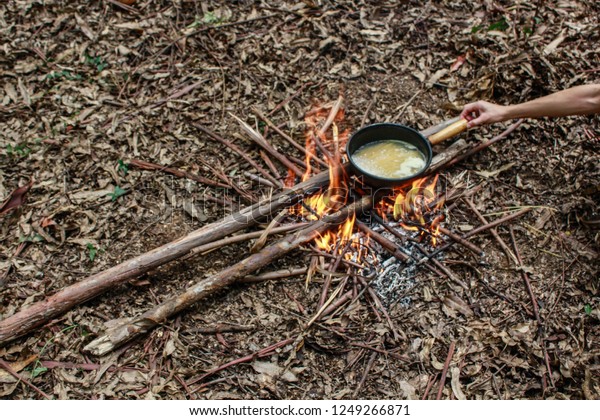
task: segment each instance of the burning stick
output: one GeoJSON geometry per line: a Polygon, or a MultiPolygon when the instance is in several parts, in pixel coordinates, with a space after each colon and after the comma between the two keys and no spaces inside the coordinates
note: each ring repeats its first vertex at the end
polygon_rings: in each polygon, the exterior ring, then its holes
{"type": "Polygon", "coordinates": [[[389,252],[400,261],[405,262],[409,261],[410,257],[406,254],[402,252],[394,242],[386,238],[382,235],[376,232],[363,223],[359,221],[357,223],[358,228],[360,229],[380,244],[389,252]]]}
{"type": "Polygon", "coordinates": [[[180,294],[147,311],[129,322],[112,328],[86,346],[85,350],[95,355],[103,355],[160,324],[170,317],[196,303],[203,298],[218,290],[233,284],[246,275],[266,265],[307,242],[312,240],[333,225],[343,222],[352,214],[369,209],[373,202],[373,197],[365,196],[361,200],[346,207],[340,211],[316,221],[306,228],[279,241],[244,259],[236,264],[193,285],[180,294]]]}

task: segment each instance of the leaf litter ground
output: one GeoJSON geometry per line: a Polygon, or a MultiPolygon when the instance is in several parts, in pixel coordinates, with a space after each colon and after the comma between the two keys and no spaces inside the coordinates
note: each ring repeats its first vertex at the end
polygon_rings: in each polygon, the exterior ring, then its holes
{"type": "MultiPolygon", "coordinates": [[[[230,150],[190,125],[198,123],[232,141],[261,164],[260,152],[244,136],[230,113],[264,130],[250,109],[255,106],[300,142],[303,138],[305,113],[312,107],[345,96],[345,129],[353,131],[365,124],[391,120],[422,129],[456,115],[464,103],[483,98],[506,104],[529,99],[574,85],[599,81],[599,7],[595,2],[569,1],[552,8],[517,1],[469,5],[458,2],[309,2],[243,3],[135,1],[130,8],[115,2],[16,1],[0,6],[0,102],[0,196],[16,207],[3,212],[0,228],[0,317],[5,317],[63,287],[175,239],[270,193],[246,175],[255,171],[230,150]],[[141,170],[130,163],[135,159],[166,166],[221,182],[220,173],[232,178],[247,195],[157,171],[141,170]],[[13,192],[33,181],[24,201],[13,192]]],[[[479,211],[494,220],[512,207],[535,206],[525,217],[511,222],[524,265],[516,268],[488,233],[471,239],[487,253],[482,259],[456,246],[445,254],[445,263],[469,286],[466,290],[425,270],[417,270],[402,294],[404,305],[385,301],[395,330],[374,315],[369,298],[358,300],[342,314],[317,324],[306,333],[302,346],[286,345],[268,357],[233,366],[198,381],[199,375],[294,336],[315,311],[324,278],[318,274],[306,289],[304,276],[230,288],[215,295],[137,341],[101,359],[88,356],[81,349],[116,319],[135,316],[211,273],[235,263],[249,251],[249,244],[229,246],[209,255],[167,265],[76,308],[42,328],[1,348],[0,358],[44,392],[56,398],[224,398],[343,399],[458,398],[481,399],[596,399],[600,397],[600,300],[598,296],[598,160],[600,127],[598,116],[528,121],[503,141],[443,173],[449,185],[484,185],[472,199],[479,211]],[[527,271],[545,328],[541,339],[521,272],[527,271]],[[438,383],[450,348],[454,348],[443,387],[438,383]]],[[[38,392],[0,368],[0,396],[15,399],[42,398],[38,392]]],[[[471,209],[461,204],[452,213],[447,225],[461,233],[481,224],[471,209]]],[[[308,266],[312,250],[303,248],[264,270],[308,266]]],[[[471,143],[500,133],[499,125],[471,131],[462,136],[471,143]]],[[[266,137],[288,155],[303,158],[271,130],[266,137]]],[[[509,225],[498,227],[498,234],[510,245],[509,225]]]]}

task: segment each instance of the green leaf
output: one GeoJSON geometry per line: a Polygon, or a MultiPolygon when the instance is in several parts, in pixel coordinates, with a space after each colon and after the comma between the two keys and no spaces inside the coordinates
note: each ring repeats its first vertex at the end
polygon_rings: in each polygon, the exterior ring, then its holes
{"type": "Polygon", "coordinates": [[[118,170],[123,172],[123,175],[127,175],[129,169],[127,164],[122,161],[124,160],[119,159],[118,162],[118,170]]]}
{"type": "Polygon", "coordinates": [[[36,233],[36,234],[28,236],[20,235],[18,242],[20,243],[27,242],[31,242],[33,243],[38,242],[42,242],[45,240],[44,239],[41,235],[36,233]]]}
{"type": "Polygon", "coordinates": [[[97,250],[92,243],[87,243],[87,245],[88,253],[90,261],[93,262],[96,256],[98,251],[97,250]]]}
{"type": "Polygon", "coordinates": [[[221,21],[221,19],[220,18],[216,16],[214,12],[213,12],[210,11],[206,13],[203,18],[203,22],[207,24],[220,23],[221,21]]]}
{"type": "Polygon", "coordinates": [[[489,26],[487,30],[490,31],[495,30],[500,31],[504,31],[509,28],[509,25],[504,17],[502,18],[496,22],[495,22],[490,25],[489,26]]]}
{"type": "Polygon", "coordinates": [[[36,378],[38,376],[42,374],[48,370],[48,368],[41,366],[34,368],[31,373],[32,378],[36,378]]]}
{"type": "Polygon", "coordinates": [[[584,310],[587,315],[591,315],[592,311],[592,308],[590,304],[586,304],[584,307],[584,310]]]}
{"type": "Polygon", "coordinates": [[[475,33],[481,30],[482,28],[482,26],[480,25],[476,25],[472,27],[471,32],[471,33],[475,33]]]}
{"type": "Polygon", "coordinates": [[[88,55],[86,55],[86,64],[96,68],[97,71],[100,72],[105,69],[108,65],[103,59],[103,58],[98,56],[94,57],[92,57],[88,55]]]}
{"type": "Polygon", "coordinates": [[[112,193],[107,194],[112,197],[112,201],[116,201],[120,196],[124,195],[127,191],[121,188],[117,185],[112,193]]]}

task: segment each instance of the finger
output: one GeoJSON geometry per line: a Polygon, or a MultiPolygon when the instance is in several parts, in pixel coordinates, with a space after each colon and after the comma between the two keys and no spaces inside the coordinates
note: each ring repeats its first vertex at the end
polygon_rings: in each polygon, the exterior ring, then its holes
{"type": "Polygon", "coordinates": [[[485,124],[485,117],[484,117],[480,115],[476,118],[469,121],[467,125],[468,128],[470,128],[478,126],[485,124]]]}
{"type": "Polygon", "coordinates": [[[480,108],[477,103],[472,103],[465,105],[462,112],[461,113],[461,118],[465,119],[470,120],[477,117],[480,113],[480,108]]]}

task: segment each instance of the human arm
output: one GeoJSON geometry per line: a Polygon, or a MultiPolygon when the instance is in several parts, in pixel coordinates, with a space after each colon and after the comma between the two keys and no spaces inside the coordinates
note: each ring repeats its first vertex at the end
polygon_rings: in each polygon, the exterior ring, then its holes
{"type": "Polygon", "coordinates": [[[562,117],[572,115],[580,115],[600,113],[600,84],[590,84],[578,86],[564,90],[527,102],[505,106],[493,104],[485,101],[479,101],[465,105],[460,117],[469,120],[468,127],[494,123],[516,118],[562,117]]]}

